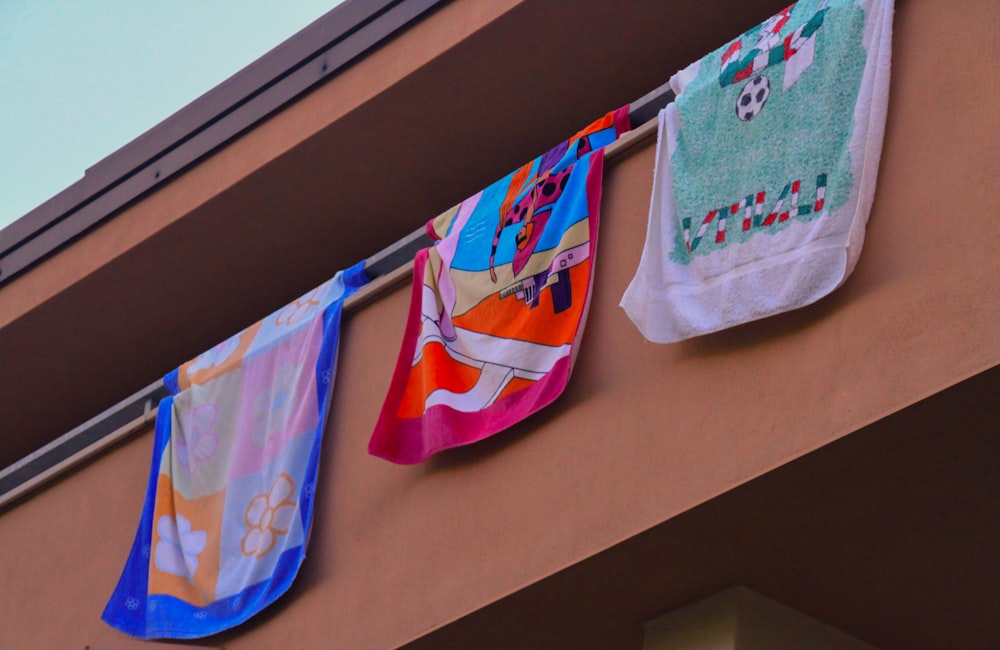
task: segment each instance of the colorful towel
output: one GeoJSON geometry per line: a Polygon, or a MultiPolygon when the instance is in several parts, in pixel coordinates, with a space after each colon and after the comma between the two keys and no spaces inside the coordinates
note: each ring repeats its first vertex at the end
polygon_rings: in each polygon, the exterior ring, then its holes
{"type": "Polygon", "coordinates": [[[622,299],[622,306],[647,339],[663,343],[674,342],[810,304],[844,283],[858,261],[873,197],[887,110],[893,0],[803,0],[677,74],[669,81],[678,98],[660,113],[655,177],[647,237],[638,270],[622,299]]]}
{"type": "Polygon", "coordinates": [[[151,473],[141,521],[122,575],[102,617],[114,627],[139,638],[197,638],[236,626],[266,607],[289,588],[303,559],[312,520],[312,507],[322,433],[332,389],[343,301],[368,281],[360,263],[169,374],[165,380],[173,395],[162,400],[157,415],[151,473]]]}
{"type": "Polygon", "coordinates": [[[597,233],[604,146],[629,129],[627,106],[605,116],[554,149],[497,182],[428,224],[428,232],[439,242],[416,255],[411,308],[397,366],[370,445],[370,453],[398,463],[416,463],[441,450],[481,440],[517,422],[552,402],[566,385],[586,317],[597,233]]]}

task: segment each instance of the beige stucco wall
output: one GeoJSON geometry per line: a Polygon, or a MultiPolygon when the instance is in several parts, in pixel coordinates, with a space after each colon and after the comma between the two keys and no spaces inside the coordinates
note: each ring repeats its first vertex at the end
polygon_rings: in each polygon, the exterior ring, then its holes
{"type": "MultiPolygon", "coordinates": [[[[608,164],[597,271],[589,324],[571,386],[553,407],[489,441],[406,468],[369,457],[365,451],[394,363],[410,291],[403,287],[345,319],[333,416],[327,431],[310,555],[293,594],[257,623],[224,640],[227,648],[340,646],[364,648],[396,646],[619,542],[883,416],[1000,362],[1000,263],[996,255],[1000,226],[996,217],[998,162],[998,94],[993,69],[997,7],[988,1],[939,4],[933,0],[899,0],[892,89],[882,169],[864,252],[854,276],[834,295],[809,308],[685,343],[665,347],[645,342],[616,305],[639,260],[652,174],[652,143],[608,164]]],[[[145,434],[0,515],[0,647],[78,647],[115,635],[97,619],[129,550],[145,487],[151,436],[145,434]]]]}

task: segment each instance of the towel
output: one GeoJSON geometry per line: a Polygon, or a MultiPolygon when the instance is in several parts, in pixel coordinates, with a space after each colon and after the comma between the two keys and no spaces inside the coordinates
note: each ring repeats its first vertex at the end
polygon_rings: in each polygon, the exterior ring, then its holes
{"type": "Polygon", "coordinates": [[[244,622],[288,590],[303,560],[310,527],[322,432],[332,389],[343,301],[368,281],[360,263],[169,374],[164,380],[172,394],[160,402],[157,414],[152,465],[143,512],[129,558],[102,617],[109,625],[139,638],[196,638],[216,633],[244,622]]]}
{"type": "Polygon", "coordinates": [[[802,0],[673,76],[670,81],[677,99],[660,112],[654,184],[646,239],[639,267],[622,299],[621,306],[648,340],[663,343],[679,341],[807,305],[832,292],[847,279],[858,261],[873,198],[887,110],[893,0],[802,0]]]}
{"type": "Polygon", "coordinates": [[[626,106],[603,117],[552,150],[525,165],[429,223],[427,228],[436,245],[416,255],[411,305],[400,356],[369,447],[370,453],[398,463],[418,463],[440,450],[481,440],[519,421],[552,402],[566,387],[586,316],[596,244],[604,147],[630,128],[626,106]]]}

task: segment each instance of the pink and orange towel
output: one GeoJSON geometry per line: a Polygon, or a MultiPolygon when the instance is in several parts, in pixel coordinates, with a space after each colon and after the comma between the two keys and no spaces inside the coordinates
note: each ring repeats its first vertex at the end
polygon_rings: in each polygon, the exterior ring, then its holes
{"type": "Polygon", "coordinates": [[[416,463],[441,450],[481,440],[521,420],[552,402],[565,389],[586,318],[596,245],[603,164],[603,147],[629,129],[627,106],[604,116],[560,145],[523,166],[426,225],[436,244],[416,255],[411,307],[397,366],[369,448],[370,453],[398,463],[416,463]]]}

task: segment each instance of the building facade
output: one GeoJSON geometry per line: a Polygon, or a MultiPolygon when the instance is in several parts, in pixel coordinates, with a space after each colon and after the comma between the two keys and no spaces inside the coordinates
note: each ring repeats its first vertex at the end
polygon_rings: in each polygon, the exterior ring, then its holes
{"type": "MultiPolygon", "coordinates": [[[[367,455],[366,448],[394,367],[411,293],[405,275],[394,274],[345,313],[336,391],[326,430],[310,553],[292,590],[256,620],[198,644],[230,648],[655,647],[665,618],[701,602],[721,603],[707,619],[691,613],[686,647],[778,647],[729,635],[728,646],[697,645],[730,613],[740,611],[770,630],[796,627],[748,603],[773,602],[858,641],[880,648],[985,648],[1000,645],[989,604],[1000,597],[996,397],[1000,381],[1000,222],[996,217],[1000,93],[990,66],[997,56],[998,7],[991,1],[897,0],[888,120],[876,195],[861,262],[843,288],[811,307],[678,344],[662,346],[646,342],[617,305],[642,253],[652,180],[655,129],[638,132],[607,161],[593,296],[586,331],[569,389],[549,408],[494,438],[414,466],[397,466],[367,455]]],[[[605,112],[656,89],[674,72],[782,8],[782,2],[633,2],[534,0],[425,2],[365,0],[346,4],[93,169],[84,179],[0,234],[0,465],[11,465],[350,264],[367,258],[605,112]]],[[[131,546],[149,471],[151,425],[147,417],[122,439],[0,510],[0,647],[138,647],[98,618],[131,546]]]]}

